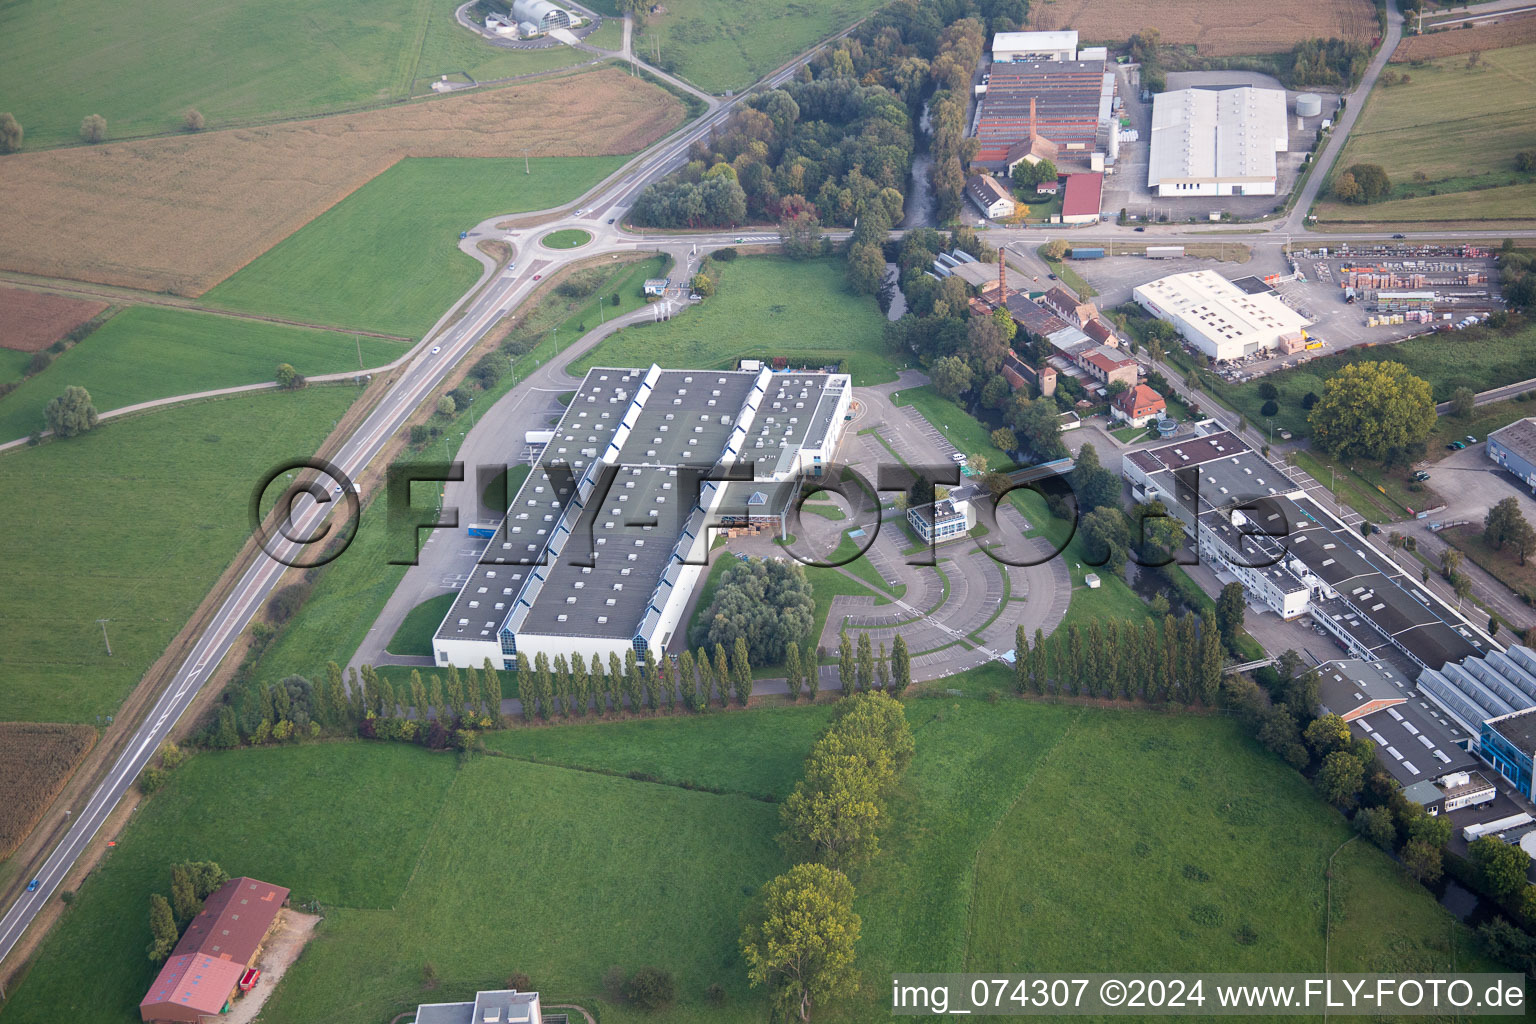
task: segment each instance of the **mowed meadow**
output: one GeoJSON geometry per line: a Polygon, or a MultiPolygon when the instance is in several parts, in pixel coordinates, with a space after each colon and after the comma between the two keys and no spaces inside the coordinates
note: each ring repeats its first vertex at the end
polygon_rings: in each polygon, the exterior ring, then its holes
{"type": "Polygon", "coordinates": [[[1283,52],[1305,39],[1335,37],[1368,44],[1377,31],[1376,11],[1370,0],[1334,0],[1328,3],[1298,0],[1259,4],[1246,0],[1136,0],[1126,3],[1107,4],[1093,0],[1054,0],[1030,5],[1029,30],[1078,30],[1083,45],[1122,41],[1145,26],[1158,28],[1163,43],[1193,45],[1202,56],[1225,56],[1283,52]]]}
{"type": "MultiPolygon", "coordinates": [[[[404,157],[489,157],[496,158],[609,156],[634,153],[672,131],[684,121],[685,106],[670,93],[613,67],[363,112],[292,123],[6,156],[0,180],[0,212],[8,226],[0,235],[0,269],[197,296],[229,276],[404,157]]],[[[498,185],[480,179],[484,216],[535,209],[574,197],[566,174],[538,192],[508,181],[498,185]]],[[[412,205],[445,207],[428,194],[412,197],[412,205]]]]}
{"type": "MultiPolygon", "coordinates": [[[[168,862],[196,857],[293,888],[295,901],[320,899],[327,919],[262,1011],[270,1023],[370,1024],[527,973],[548,1003],[577,1002],[610,1024],[656,1019],[609,999],[602,982],[609,967],[662,966],[677,978],[673,1024],[707,1024],[768,1019],[765,995],[748,987],[738,947],[739,915],[760,885],[789,866],[776,841],[780,808],[831,708],[824,704],[509,729],[486,737],[490,751],[468,759],[379,742],[337,742],[196,755],[143,807],[47,941],[6,1009],[6,1022],[41,1024],[89,1007],[94,1021],[129,1024],[151,972],[139,951],[148,940],[147,894],[165,888],[168,862]]],[[[858,994],[817,1009],[816,1019],[858,1023],[888,1020],[892,971],[1322,969],[1325,921],[1332,921],[1331,966],[1373,971],[1450,969],[1490,970],[1473,937],[1383,853],[1357,839],[1336,859],[1333,905],[1327,903],[1324,863],[1353,833],[1298,775],[1256,746],[1231,719],[987,697],[1010,677],[993,667],[945,680],[946,689],[906,701],[916,754],[891,801],[876,860],[854,873],[861,927],[858,994]]]]}
{"type": "Polygon", "coordinates": [[[1341,169],[1356,163],[1380,163],[1392,180],[1391,199],[1362,207],[1326,201],[1316,207],[1319,220],[1374,222],[1444,221],[1536,217],[1536,173],[1515,171],[1516,152],[1536,148],[1536,43],[1482,51],[1475,67],[1463,55],[1447,56],[1421,64],[1393,65],[1392,72],[1409,76],[1405,84],[1375,86],[1336,166],[1341,169]]]}
{"type": "Polygon", "coordinates": [[[185,623],[249,535],[248,500],[258,480],[279,462],[312,455],[359,393],[353,385],[335,385],[290,392],[266,392],[194,403],[112,421],[76,438],[13,450],[0,456],[0,493],[4,493],[0,553],[6,579],[0,589],[0,720],[94,723],[97,716],[112,715],[185,623]],[[113,654],[106,655],[99,619],[107,619],[113,654]]]}
{"type": "Polygon", "coordinates": [[[523,74],[590,60],[592,56],[566,47],[521,52],[498,49],[453,23],[453,0],[384,0],[317,4],[296,0],[147,0],[129,7],[90,0],[65,12],[40,0],[12,0],[0,13],[0,33],[6,40],[6,58],[0,62],[0,98],[25,127],[28,146],[38,148],[77,142],[81,118],[94,113],[106,118],[111,138],[125,138],[179,131],[186,108],[199,109],[212,129],[265,119],[301,117],[403,99],[439,73],[472,72],[479,80],[523,74]]]}
{"type": "Polygon", "coordinates": [[[203,296],[206,303],[231,309],[341,327],[351,327],[413,337],[422,335],[477,281],[482,265],[459,250],[459,233],[494,215],[547,208],[575,198],[626,162],[624,156],[524,159],[413,158],[401,161],[203,296]]]}
{"type": "Polygon", "coordinates": [[[288,362],[306,377],[382,366],[404,355],[408,346],[398,341],[308,329],[263,321],[164,307],[134,306],[118,314],[55,359],[43,372],[31,377],[0,401],[0,442],[12,440],[44,426],[43,408],[69,384],[86,387],[99,413],[147,401],[210,390],[272,381],[277,363],[288,362]]]}

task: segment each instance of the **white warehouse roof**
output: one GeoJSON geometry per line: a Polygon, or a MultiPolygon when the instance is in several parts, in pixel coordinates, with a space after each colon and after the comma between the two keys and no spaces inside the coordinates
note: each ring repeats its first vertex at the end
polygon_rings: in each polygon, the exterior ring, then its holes
{"type": "Polygon", "coordinates": [[[1075,57],[1079,36],[1076,30],[1061,31],[998,32],[994,36],[992,50],[994,54],[1035,53],[1047,53],[1055,51],[1070,51],[1075,57]]]}
{"type": "Polygon", "coordinates": [[[1310,322],[1270,292],[1249,294],[1211,269],[1168,276],[1136,287],[1133,292],[1135,300],[1155,315],[1178,326],[1186,337],[1209,356],[1216,359],[1229,359],[1263,348],[1275,348],[1280,339],[1300,331],[1310,322]]]}
{"type": "Polygon", "coordinates": [[[1173,181],[1274,180],[1276,176],[1276,152],[1286,151],[1288,140],[1286,96],[1283,91],[1245,86],[1221,90],[1187,89],[1157,94],[1154,98],[1148,174],[1149,188],[1173,181]]]}

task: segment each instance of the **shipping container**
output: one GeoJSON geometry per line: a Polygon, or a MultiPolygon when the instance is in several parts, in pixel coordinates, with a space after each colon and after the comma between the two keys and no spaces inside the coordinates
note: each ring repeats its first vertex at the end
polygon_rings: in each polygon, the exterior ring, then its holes
{"type": "Polygon", "coordinates": [[[1181,245],[1171,246],[1148,246],[1145,253],[1146,257],[1152,259],[1159,259],[1182,258],[1185,254],[1185,247],[1181,245]]]}
{"type": "Polygon", "coordinates": [[[1069,258],[1074,259],[1100,259],[1105,257],[1105,250],[1101,247],[1075,247],[1070,251],[1069,258]]]}

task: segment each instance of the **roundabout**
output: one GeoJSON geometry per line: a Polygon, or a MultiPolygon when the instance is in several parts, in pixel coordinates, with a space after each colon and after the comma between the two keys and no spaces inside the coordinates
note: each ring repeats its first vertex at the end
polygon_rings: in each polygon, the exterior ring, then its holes
{"type": "Polygon", "coordinates": [[[583,229],[569,228],[555,231],[543,236],[540,240],[540,244],[545,248],[557,250],[572,250],[588,244],[594,239],[592,233],[583,229]]]}

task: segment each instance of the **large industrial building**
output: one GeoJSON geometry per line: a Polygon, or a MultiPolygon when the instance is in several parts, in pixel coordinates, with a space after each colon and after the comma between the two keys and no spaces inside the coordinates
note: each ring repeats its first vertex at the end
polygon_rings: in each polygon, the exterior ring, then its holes
{"type": "MultiPolygon", "coordinates": [[[[1468,749],[1477,733],[1465,731],[1435,708],[1418,698],[1412,678],[1405,676],[1388,662],[1344,659],[1327,663],[1319,668],[1319,701],[1323,712],[1336,714],[1349,724],[1355,734],[1374,743],[1381,762],[1404,789],[1428,783],[1451,790],[1430,796],[1424,803],[1435,802],[1441,810],[1455,811],[1476,798],[1457,791],[1471,780],[1462,776],[1479,765],[1468,749]]],[[[1491,786],[1478,786],[1475,796],[1491,799],[1491,786]]]]}
{"type": "Polygon", "coordinates": [[[980,145],[972,167],[1006,171],[1023,159],[1046,159],[1101,170],[1103,156],[1113,157],[1119,149],[1113,114],[1116,75],[1106,70],[1104,61],[1053,60],[994,63],[978,108],[974,133],[980,145]]]}
{"type": "Polygon", "coordinates": [[[1156,94],[1153,104],[1147,186],[1163,197],[1275,195],[1277,186],[1276,154],[1289,148],[1286,95],[1283,91],[1245,86],[1218,90],[1194,88],[1156,94]]]}
{"type": "Polygon", "coordinates": [[[992,59],[994,63],[1054,61],[1072,61],[1077,58],[1078,32],[1074,30],[1061,31],[1039,31],[999,32],[994,35],[992,49],[992,59]]]}
{"type": "Polygon", "coordinates": [[[141,1019],[148,1023],[198,1024],[225,1012],[245,973],[252,968],[289,895],[288,889],[247,877],[233,878],[207,897],[200,913],[192,919],[140,1004],[141,1019]]]}
{"type": "Polygon", "coordinates": [[[675,633],[690,593],[705,568],[712,527],[768,526],[779,530],[804,478],[820,476],[832,463],[851,400],[850,378],[838,373],[666,370],[654,365],[647,369],[590,369],[433,639],[437,665],[478,666],[486,661],[511,668],[518,653],[593,657],[665,649],[675,633]]]}
{"type": "Polygon", "coordinates": [[[1279,349],[1298,338],[1310,322],[1268,290],[1250,294],[1213,270],[1202,270],[1168,276],[1134,288],[1134,300],[1157,317],[1174,325],[1187,340],[1213,360],[1229,360],[1265,350],[1279,349]]]}
{"type": "Polygon", "coordinates": [[[1353,657],[1373,662],[1388,653],[1405,658],[1420,669],[1434,669],[1484,655],[1493,648],[1487,638],[1397,566],[1374,551],[1359,534],[1312,500],[1281,470],[1227,430],[1216,431],[1123,456],[1123,471],[1136,501],[1161,500],[1194,541],[1201,560],[1243,585],[1250,602],[1291,620],[1307,613],[1353,657]]]}

